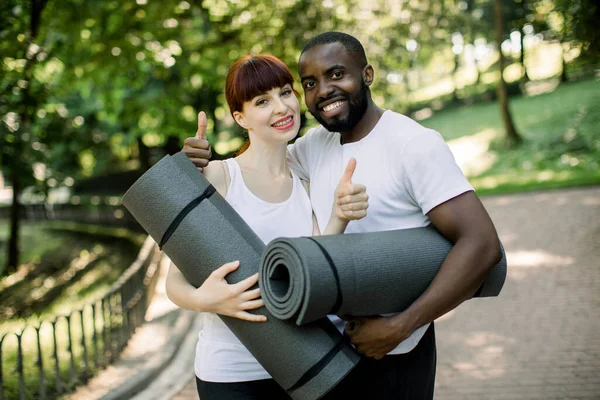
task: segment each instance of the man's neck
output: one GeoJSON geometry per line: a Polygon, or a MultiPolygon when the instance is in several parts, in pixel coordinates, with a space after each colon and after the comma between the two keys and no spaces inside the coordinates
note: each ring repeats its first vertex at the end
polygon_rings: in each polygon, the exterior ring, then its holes
{"type": "Polygon", "coordinates": [[[381,117],[385,110],[379,107],[371,100],[364,115],[361,119],[351,130],[341,133],[342,144],[345,144],[359,141],[368,135],[376,125],[381,117]]]}

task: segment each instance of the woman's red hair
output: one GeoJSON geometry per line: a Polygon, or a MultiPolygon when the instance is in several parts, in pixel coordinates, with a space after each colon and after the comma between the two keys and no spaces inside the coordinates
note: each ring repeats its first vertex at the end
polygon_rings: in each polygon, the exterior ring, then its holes
{"type": "MultiPolygon", "coordinates": [[[[244,103],[274,88],[282,87],[288,84],[293,85],[294,80],[292,75],[287,66],[279,59],[271,55],[263,54],[265,55],[247,55],[237,60],[230,68],[226,79],[225,92],[226,99],[232,115],[236,111],[241,112],[243,108],[244,103]]],[[[250,143],[247,140],[238,151],[238,155],[247,149],[250,143]]]]}

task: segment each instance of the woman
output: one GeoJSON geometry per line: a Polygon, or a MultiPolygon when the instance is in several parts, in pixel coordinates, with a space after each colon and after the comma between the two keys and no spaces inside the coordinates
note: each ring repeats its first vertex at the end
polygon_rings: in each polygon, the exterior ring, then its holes
{"type": "MultiPolygon", "coordinates": [[[[288,142],[296,137],[300,126],[300,106],[293,87],[293,78],[285,63],[270,55],[245,56],[233,64],[227,76],[225,94],[232,116],[239,125],[248,132],[249,142],[235,158],[222,161],[212,161],[203,171],[205,176],[266,244],[276,237],[295,237],[319,234],[319,228],[313,215],[307,189],[288,165],[286,159],[286,147],[288,142]]],[[[167,279],[166,287],[169,298],[180,307],[203,312],[203,325],[196,350],[195,369],[199,396],[203,400],[260,399],[288,399],[287,395],[219,318],[219,314],[254,322],[265,322],[266,317],[249,312],[264,305],[260,297],[260,289],[249,289],[257,283],[258,274],[232,285],[226,283],[225,276],[239,267],[239,261],[233,261],[215,270],[199,289],[188,283],[177,268],[171,267],[167,279]]],[[[364,186],[350,183],[356,162],[351,160],[337,189],[331,219],[322,234],[343,233],[349,220],[365,217],[368,204],[364,186]]]]}

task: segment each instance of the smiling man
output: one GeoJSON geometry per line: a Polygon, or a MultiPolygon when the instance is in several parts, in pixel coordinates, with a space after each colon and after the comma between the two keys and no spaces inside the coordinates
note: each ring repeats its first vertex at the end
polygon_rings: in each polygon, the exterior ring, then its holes
{"type": "MultiPolygon", "coordinates": [[[[370,90],[375,75],[361,44],[355,37],[339,32],[327,32],[313,38],[303,49],[299,62],[299,71],[307,107],[321,125],[309,131],[288,148],[290,165],[305,179],[310,181],[311,203],[320,227],[325,226],[330,216],[335,187],[350,158],[358,160],[353,181],[366,185],[369,196],[369,209],[366,217],[347,226],[346,233],[379,231],[423,227],[432,224],[454,245],[428,289],[407,309],[397,314],[362,318],[345,317],[349,323],[330,317],[365,357],[347,379],[330,394],[331,398],[404,399],[433,399],[436,364],[436,351],[433,321],[473,296],[482,283],[487,273],[501,258],[499,240],[494,226],[482,204],[456,163],[448,147],[439,133],[424,127],[406,116],[381,108],[373,102],[370,90]]],[[[208,142],[187,138],[183,151],[201,168],[209,151],[208,142]]]]}

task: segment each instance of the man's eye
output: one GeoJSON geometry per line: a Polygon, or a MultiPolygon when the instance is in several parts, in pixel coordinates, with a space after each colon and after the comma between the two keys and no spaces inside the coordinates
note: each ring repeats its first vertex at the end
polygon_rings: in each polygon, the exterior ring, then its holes
{"type": "Polygon", "coordinates": [[[303,86],[305,89],[309,89],[313,87],[314,87],[314,82],[305,82],[303,86]]]}
{"type": "Polygon", "coordinates": [[[343,73],[339,71],[337,71],[332,73],[332,78],[337,79],[341,78],[343,75],[343,73]]]}

